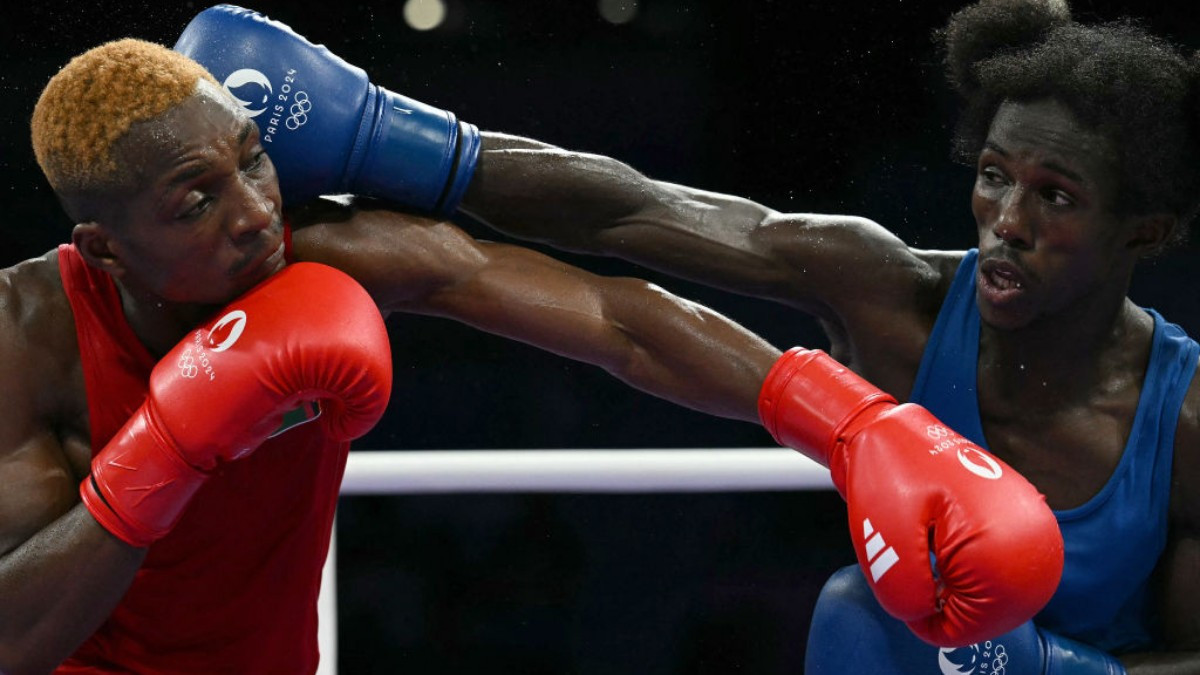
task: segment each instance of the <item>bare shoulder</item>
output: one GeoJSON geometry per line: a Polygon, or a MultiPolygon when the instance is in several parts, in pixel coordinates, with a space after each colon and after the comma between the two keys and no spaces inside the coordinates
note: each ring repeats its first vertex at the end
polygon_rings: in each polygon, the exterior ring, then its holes
{"type": "Polygon", "coordinates": [[[946,251],[938,250],[908,249],[915,263],[915,275],[920,286],[933,297],[939,309],[942,302],[958,272],[967,252],[963,250],[946,251]]]}
{"type": "Polygon", "coordinates": [[[31,406],[41,414],[52,416],[63,414],[64,408],[78,408],[82,395],[75,385],[82,383],[73,316],[59,276],[56,251],[52,251],[40,257],[24,261],[0,271],[0,368],[5,388],[9,393],[20,392],[24,400],[15,407],[31,406]]]}
{"type": "Polygon", "coordinates": [[[0,552],[8,551],[77,502],[77,483],[87,472],[90,455],[86,429],[86,400],[72,313],[59,279],[56,253],[52,253],[0,270],[0,380],[4,403],[0,408],[0,484],[6,486],[0,495],[0,552]]]}
{"type": "Polygon", "coordinates": [[[950,288],[966,255],[966,251],[925,250],[909,248],[903,260],[896,265],[904,267],[906,271],[898,273],[897,277],[908,280],[902,291],[906,296],[889,298],[911,319],[919,336],[920,350],[923,354],[925,343],[932,331],[950,288]]]}
{"type": "Polygon", "coordinates": [[[6,356],[3,367],[8,375],[29,374],[16,379],[45,379],[47,386],[61,384],[60,376],[71,371],[78,363],[78,352],[71,309],[59,276],[56,250],[39,257],[27,260],[0,271],[0,331],[3,335],[0,345],[6,356]]]}
{"type": "Polygon", "coordinates": [[[903,247],[892,251],[890,255],[845,275],[849,278],[868,277],[872,279],[855,286],[858,294],[839,296],[842,300],[833,306],[834,318],[823,323],[830,336],[834,356],[877,385],[902,400],[908,397],[942,305],[965,253],[961,251],[932,251],[903,247]]]}
{"type": "Polygon", "coordinates": [[[757,247],[772,252],[768,257],[778,269],[778,277],[791,287],[777,291],[780,299],[823,318],[832,319],[874,304],[907,310],[912,303],[924,304],[924,296],[944,285],[953,274],[962,253],[926,251],[912,247],[884,226],[868,218],[846,215],[794,213],[790,214],[773,214],[764,219],[753,235],[757,247]]]}

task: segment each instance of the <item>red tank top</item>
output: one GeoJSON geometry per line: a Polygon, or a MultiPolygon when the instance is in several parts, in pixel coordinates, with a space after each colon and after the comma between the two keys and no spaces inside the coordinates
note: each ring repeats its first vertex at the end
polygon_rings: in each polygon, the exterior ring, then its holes
{"type": "MultiPolygon", "coordinates": [[[[317,668],[317,596],[349,444],[328,441],[324,416],[271,438],[247,458],[226,465],[199,490],[173,531],[150,549],[129,590],[108,619],[56,673],[311,673],[317,668]]],[[[85,264],[73,246],[63,245],[58,250],[60,274],[73,311],[85,380],[93,454],[101,449],[143,401],[154,359],[137,339],[124,316],[118,292],[110,276],[85,264]]]]}

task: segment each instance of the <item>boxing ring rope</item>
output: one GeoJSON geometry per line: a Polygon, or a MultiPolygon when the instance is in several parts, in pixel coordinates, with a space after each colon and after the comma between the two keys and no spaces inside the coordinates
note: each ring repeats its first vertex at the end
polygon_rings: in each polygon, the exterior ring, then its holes
{"type": "MultiPolygon", "coordinates": [[[[572,493],[733,492],[831,489],[828,470],[794,451],[781,448],[736,448],[732,449],[532,450],[351,451],[341,487],[342,496],[396,494],[507,493],[549,492],[572,493]]],[[[335,675],[337,638],[335,568],[336,532],[324,569],[319,604],[319,645],[322,657],[317,675],[335,675]]]]}

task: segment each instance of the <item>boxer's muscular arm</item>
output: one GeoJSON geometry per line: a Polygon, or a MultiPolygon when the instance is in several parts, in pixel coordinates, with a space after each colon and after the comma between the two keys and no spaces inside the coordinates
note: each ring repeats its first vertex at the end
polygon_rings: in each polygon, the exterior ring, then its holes
{"type": "Polygon", "coordinates": [[[703,412],[757,422],[756,402],[759,386],[780,351],[719,315],[639,280],[595,276],[524,248],[476,241],[452,225],[389,212],[362,210],[342,222],[298,228],[294,239],[297,258],[335,265],[358,279],[384,309],[444,316],[572,358],[600,366],[634,387],[703,412]]]}
{"type": "Polygon", "coordinates": [[[866,302],[883,307],[912,304],[914,284],[924,283],[932,271],[920,256],[887,230],[866,219],[848,216],[779,213],[748,200],[652,180],[612,158],[567,151],[522,138],[486,133],[480,161],[462,209],[507,233],[574,251],[620,257],[668,273],[735,292],[777,300],[830,320],[844,319],[866,302]]]}
{"type": "Polygon", "coordinates": [[[103,529],[82,505],[78,495],[79,480],[66,457],[69,441],[55,424],[55,400],[62,385],[45,374],[53,369],[46,359],[70,360],[69,355],[44,353],[56,340],[40,331],[40,322],[28,318],[39,313],[37,284],[21,284],[29,275],[0,273],[0,375],[4,404],[0,406],[0,539],[0,673],[48,672],[69,654],[105,620],[132,580],[145,555],[144,550],[129,547],[103,529]]]}
{"type": "MultiPolygon", "coordinates": [[[[1188,532],[1177,531],[1172,534],[1160,565],[1163,585],[1160,611],[1164,624],[1167,651],[1162,652],[1122,655],[1120,659],[1131,675],[1194,675],[1200,672],[1200,617],[1195,610],[1200,599],[1200,534],[1194,528],[1188,532]]],[[[1193,484],[1191,488],[1194,502],[1195,489],[1200,489],[1200,485],[1193,484]]],[[[1177,483],[1174,490],[1181,489],[1177,483]]]]}
{"type": "Polygon", "coordinates": [[[1132,675],[1167,675],[1200,673],[1200,614],[1196,609],[1200,604],[1200,382],[1194,378],[1177,424],[1171,493],[1171,525],[1166,549],[1160,562],[1158,571],[1161,583],[1159,613],[1162,618],[1167,652],[1124,655],[1120,658],[1132,675]]]}

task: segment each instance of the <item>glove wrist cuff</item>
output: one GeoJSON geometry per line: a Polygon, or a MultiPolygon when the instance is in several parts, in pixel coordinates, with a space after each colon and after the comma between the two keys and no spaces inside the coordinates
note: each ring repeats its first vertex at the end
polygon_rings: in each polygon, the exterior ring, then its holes
{"type": "Polygon", "coordinates": [[[452,215],[461,201],[473,174],[481,146],[478,129],[473,125],[460,122],[453,113],[430,106],[371,84],[365,111],[346,172],[346,183],[360,193],[381,196],[441,217],[452,215]]]}
{"type": "Polygon", "coordinates": [[[830,466],[832,454],[851,426],[867,408],[884,403],[895,404],[895,399],[857,375],[822,351],[793,348],[785,353],[771,368],[760,392],[758,403],[760,418],[767,429],[780,444],[798,450],[825,466],[830,466]]]}
{"type": "Polygon", "coordinates": [[[173,450],[156,442],[146,426],[144,410],[137,413],[93,460],[91,474],[80,484],[80,494],[85,505],[99,523],[113,534],[132,546],[145,547],[166,535],[179,519],[194,494],[207,479],[207,474],[191,466],[173,450]]]}

